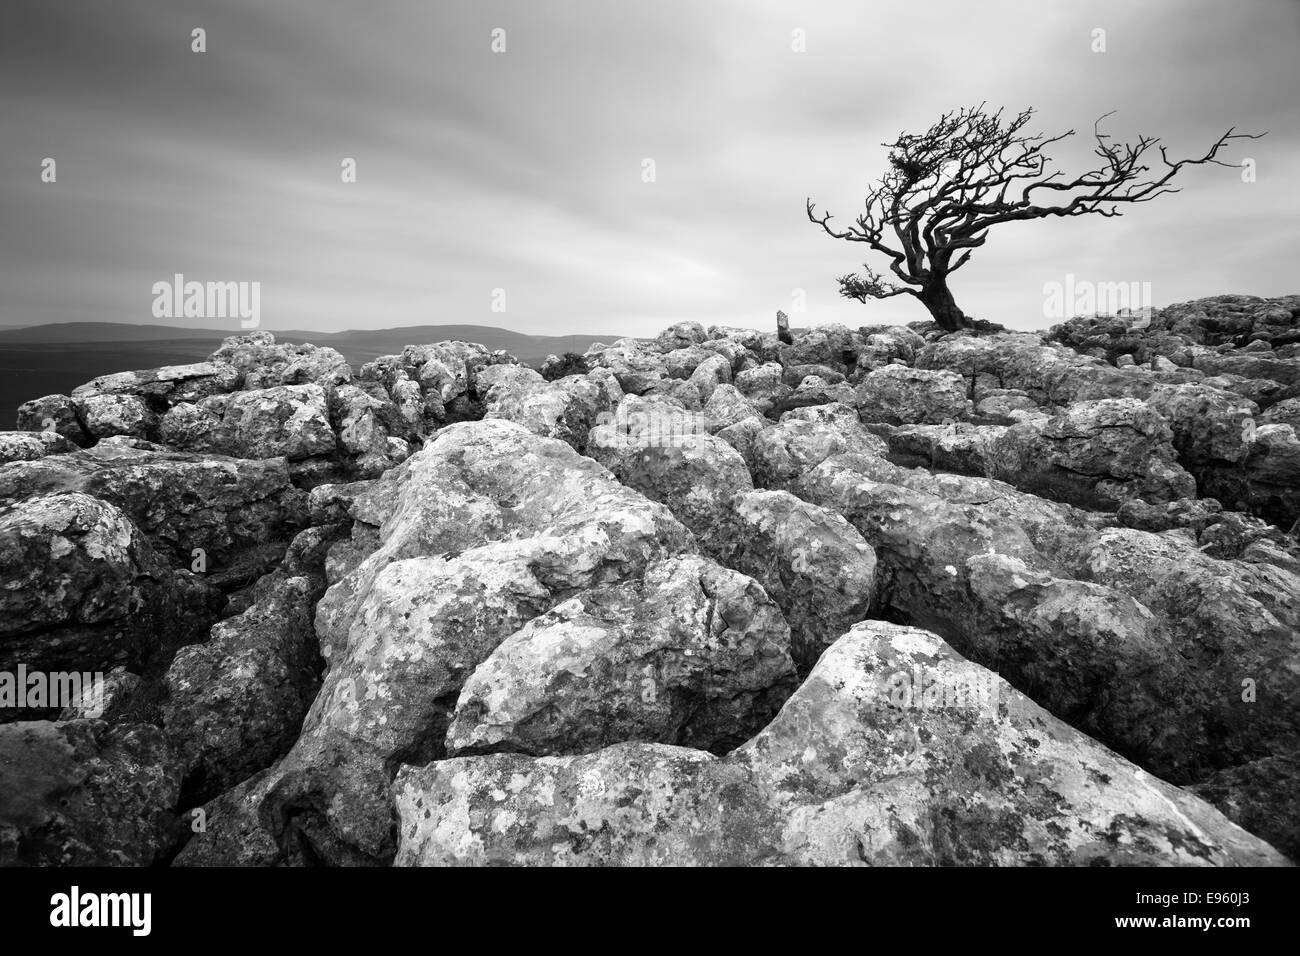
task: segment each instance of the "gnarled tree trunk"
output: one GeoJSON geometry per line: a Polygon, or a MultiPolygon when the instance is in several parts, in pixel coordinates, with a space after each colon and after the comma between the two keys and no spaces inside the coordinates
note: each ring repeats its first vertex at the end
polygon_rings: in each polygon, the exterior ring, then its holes
{"type": "Polygon", "coordinates": [[[917,297],[925,305],[941,328],[948,331],[955,331],[971,327],[972,323],[957,305],[944,280],[923,287],[917,297]]]}

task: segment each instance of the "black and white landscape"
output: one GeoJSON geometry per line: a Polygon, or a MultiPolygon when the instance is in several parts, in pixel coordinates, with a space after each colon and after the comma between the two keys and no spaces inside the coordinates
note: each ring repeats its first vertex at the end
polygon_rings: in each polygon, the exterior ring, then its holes
{"type": "Polygon", "coordinates": [[[0,701],[0,864],[12,866],[1285,866],[1300,855],[1300,144],[1300,7],[1289,3],[906,4],[8,3],[0,13],[0,203],[0,701]]]}

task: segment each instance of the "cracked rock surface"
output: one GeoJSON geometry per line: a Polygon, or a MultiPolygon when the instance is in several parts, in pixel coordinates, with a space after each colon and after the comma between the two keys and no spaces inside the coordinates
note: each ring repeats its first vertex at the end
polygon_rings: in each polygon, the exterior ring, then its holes
{"type": "Polygon", "coordinates": [[[1283,865],[1300,856],[1300,442],[1300,297],[1219,296],[1160,309],[1140,328],[1129,315],[1076,318],[1045,332],[943,332],[932,325],[795,328],[790,335],[680,321],[652,340],[624,339],[532,367],[467,341],[414,344],[354,368],[334,349],[278,343],[268,331],[230,337],[202,363],[109,374],[21,407],[17,431],[0,433],[0,829],[0,864],[316,866],[457,865],[1283,865]],[[18,667],[104,677],[65,701],[51,692],[17,702],[18,667]]]}

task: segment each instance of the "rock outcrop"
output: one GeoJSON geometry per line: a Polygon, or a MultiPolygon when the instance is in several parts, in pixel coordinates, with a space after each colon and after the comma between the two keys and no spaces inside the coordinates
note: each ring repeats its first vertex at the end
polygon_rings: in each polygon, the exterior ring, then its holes
{"type": "MultiPolygon", "coordinates": [[[[0,650],[0,670],[14,675],[21,664],[31,671],[107,672],[118,665],[137,670],[182,642],[211,618],[217,595],[202,580],[186,571],[171,570],[125,513],[108,502],[76,491],[30,498],[0,508],[0,650]]],[[[0,718],[13,718],[15,701],[0,709],[0,718]]]]}
{"type": "Polygon", "coordinates": [[[1300,856],[1300,441],[1300,297],[1222,296],[1135,315],[1076,318],[1043,334],[986,329],[948,334],[930,324],[756,331],[682,321],[650,340],[624,339],[531,367],[471,342],[416,344],[353,369],[335,349],[279,343],[266,331],[230,337],[202,363],[112,374],[22,406],[18,429],[0,439],[0,864],[179,865],[1275,865],[1300,856]],[[89,674],[92,693],[16,699],[18,670],[89,674]]]}
{"type": "Polygon", "coordinates": [[[60,722],[38,721],[0,725],[0,765],[5,772],[0,791],[0,866],[149,866],[161,858],[175,837],[176,820],[172,813],[179,791],[180,771],[163,733],[149,724],[127,724],[111,727],[99,720],[74,720],[60,722]]]}
{"type": "MultiPolygon", "coordinates": [[[[500,740],[528,739],[542,751],[556,745],[543,726],[485,709],[497,694],[464,689],[513,683],[512,668],[564,667],[567,655],[546,645],[573,632],[562,621],[568,613],[598,615],[603,605],[637,605],[637,596],[681,589],[684,619],[676,629],[662,620],[609,626],[601,640],[587,631],[591,685],[565,680],[570,717],[618,700],[592,700],[619,680],[599,671],[626,667],[629,654],[645,653],[637,691],[619,717],[646,732],[722,746],[749,731],[756,716],[773,711],[794,686],[787,625],[760,586],[748,578],[702,563],[664,568],[663,561],[696,552],[695,538],[666,509],[615,481],[607,470],[556,439],[538,437],[512,421],[488,420],[444,427],[430,445],[350,502],[350,513],[380,528],[380,545],[330,586],[316,610],[316,631],[329,668],[296,745],[238,804],[276,822],[270,841],[288,853],[336,863],[387,862],[395,852],[388,793],[396,761],[443,757],[452,725],[452,746],[482,748],[500,741],[478,724],[507,726],[500,740]],[[532,665],[512,654],[507,665],[493,653],[510,641],[537,650],[532,665]],[[535,640],[519,633],[548,611],[554,617],[532,625],[535,640]]],[[[246,811],[185,847],[182,863],[231,856],[230,840],[248,825],[246,811]]],[[[566,709],[551,706],[546,717],[560,739],[601,729],[562,726],[566,709]]],[[[561,676],[531,674],[539,692],[561,676]]]]}
{"type": "Polygon", "coordinates": [[[932,634],[916,629],[868,621],[837,641],[773,722],[746,745],[721,758],[690,748],[632,742],[578,756],[537,759],[518,754],[457,758],[402,769],[396,781],[400,865],[566,864],[823,865],[1279,865],[1286,859],[1204,802],[1141,771],[1045,712],[993,674],[962,659],[932,634]]]}

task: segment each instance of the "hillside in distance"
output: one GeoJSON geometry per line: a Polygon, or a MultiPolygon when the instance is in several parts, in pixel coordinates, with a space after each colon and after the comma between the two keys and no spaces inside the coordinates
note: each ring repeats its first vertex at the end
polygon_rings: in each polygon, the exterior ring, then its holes
{"type": "MultiPolygon", "coordinates": [[[[246,329],[192,329],[168,326],[78,322],[0,329],[0,428],[13,428],[19,404],[47,394],[67,393],[76,386],[104,374],[203,361],[229,335],[245,334],[246,329]]],[[[400,353],[406,345],[452,340],[474,341],[494,350],[504,349],[529,365],[542,362],[549,353],[581,352],[597,340],[612,344],[621,335],[532,335],[489,326],[459,324],[409,326],[375,330],[350,330],[334,333],[274,330],[277,342],[300,344],[308,342],[337,349],[355,367],[382,355],[400,353]]]]}

